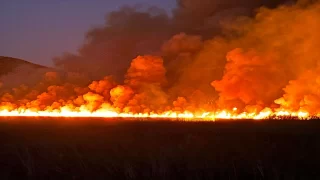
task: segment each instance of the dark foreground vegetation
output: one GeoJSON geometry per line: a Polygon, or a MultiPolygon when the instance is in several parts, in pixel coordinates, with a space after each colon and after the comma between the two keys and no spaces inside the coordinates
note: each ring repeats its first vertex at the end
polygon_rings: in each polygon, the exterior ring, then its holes
{"type": "Polygon", "coordinates": [[[196,123],[159,121],[135,121],[88,119],[43,119],[21,118],[3,118],[0,122],[0,179],[137,179],[141,180],[148,179],[239,179],[320,179],[319,165],[320,161],[320,121],[267,121],[217,122],[213,123],[203,122],[196,123]]]}

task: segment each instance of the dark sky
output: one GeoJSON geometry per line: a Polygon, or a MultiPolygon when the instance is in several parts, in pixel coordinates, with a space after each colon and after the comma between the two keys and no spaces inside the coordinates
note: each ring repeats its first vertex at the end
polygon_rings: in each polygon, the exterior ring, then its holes
{"type": "Polygon", "coordinates": [[[52,65],[51,61],[52,57],[61,55],[64,51],[75,52],[77,48],[81,45],[84,39],[84,34],[91,28],[103,24],[106,13],[116,9],[125,4],[134,4],[141,3],[158,6],[164,8],[169,11],[175,6],[175,0],[26,0],[1,0],[0,3],[0,56],[9,56],[24,59],[36,63],[46,65],[52,65]]]}

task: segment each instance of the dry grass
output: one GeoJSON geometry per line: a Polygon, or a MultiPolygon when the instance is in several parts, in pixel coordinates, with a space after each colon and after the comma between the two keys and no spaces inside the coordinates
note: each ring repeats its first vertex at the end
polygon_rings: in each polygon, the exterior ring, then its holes
{"type": "Polygon", "coordinates": [[[286,179],[319,179],[318,168],[320,144],[320,121],[270,121],[258,122],[254,121],[228,122],[198,122],[142,121],[132,121],[112,119],[105,120],[101,119],[60,119],[50,118],[46,119],[16,118],[9,118],[0,120],[0,175],[1,179],[137,179],[286,179]]]}

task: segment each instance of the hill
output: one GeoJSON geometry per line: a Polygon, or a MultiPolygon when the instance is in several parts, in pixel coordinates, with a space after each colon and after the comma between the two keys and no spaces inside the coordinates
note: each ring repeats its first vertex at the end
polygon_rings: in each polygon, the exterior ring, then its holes
{"type": "Polygon", "coordinates": [[[20,59],[10,57],[0,56],[0,76],[13,72],[16,69],[23,66],[26,66],[37,69],[50,69],[47,67],[36,64],[34,64],[30,62],[20,59]]]}
{"type": "Polygon", "coordinates": [[[57,71],[53,68],[51,68],[36,64],[23,60],[15,58],[9,57],[0,56],[0,86],[2,90],[6,89],[10,89],[14,87],[18,87],[18,86],[23,84],[26,85],[32,85],[38,82],[42,79],[44,74],[49,71],[57,71]]]}

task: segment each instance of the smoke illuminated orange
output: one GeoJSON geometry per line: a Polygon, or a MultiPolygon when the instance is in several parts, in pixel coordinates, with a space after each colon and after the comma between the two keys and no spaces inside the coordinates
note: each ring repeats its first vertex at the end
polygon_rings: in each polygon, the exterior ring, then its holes
{"type": "MultiPolygon", "coordinates": [[[[163,87],[166,83],[165,69],[161,58],[152,56],[140,56],[133,60],[127,74],[124,84],[117,84],[110,75],[101,80],[92,82],[87,87],[83,87],[67,82],[62,84],[59,74],[55,72],[47,72],[42,82],[38,84],[38,88],[32,89],[24,85],[13,89],[11,93],[4,93],[1,98],[0,111],[0,116],[5,117],[25,116],[32,117],[91,117],[114,118],[144,118],[177,119],[191,121],[197,121],[201,120],[212,121],[219,119],[261,119],[286,117],[289,116],[301,119],[308,119],[310,115],[308,111],[289,111],[278,106],[278,108],[261,107],[261,105],[242,106],[240,111],[239,107],[227,108],[218,108],[217,104],[223,107],[229,101],[218,99],[216,104],[209,104],[201,101],[193,97],[205,96],[201,91],[194,91],[191,96],[183,97],[179,96],[174,100],[170,99],[170,94],[164,91],[163,87]],[[35,91],[42,88],[47,90],[41,91],[35,91]]],[[[218,84],[230,83],[229,79],[218,82],[213,82],[214,86],[218,84]]],[[[219,98],[229,97],[233,94],[221,94],[219,98]]],[[[278,99],[280,105],[287,99],[278,99]]],[[[230,90],[229,86],[226,90],[230,90]]],[[[247,94],[248,97],[252,94],[247,94]]]]}
{"type": "MultiPolygon", "coordinates": [[[[298,3],[285,5],[273,9],[259,8],[255,17],[237,18],[224,24],[225,32],[218,36],[212,35],[211,39],[205,38],[200,34],[194,34],[180,33],[175,35],[165,42],[157,56],[151,55],[139,55],[130,62],[118,62],[116,56],[109,56],[108,49],[111,43],[105,43],[97,39],[101,37],[110,37],[102,33],[113,31],[106,27],[91,32],[89,37],[96,32],[100,34],[79,50],[79,55],[67,56],[59,61],[64,68],[61,72],[47,72],[41,80],[42,72],[37,80],[19,86],[13,85],[16,79],[25,80],[22,76],[8,76],[0,77],[0,116],[83,117],[94,117],[115,118],[119,117],[138,118],[164,118],[190,120],[244,119],[278,119],[286,117],[302,119],[309,119],[313,117],[320,117],[320,55],[319,50],[320,35],[317,31],[320,27],[320,1],[299,1],[298,3]],[[110,71],[105,71],[99,66],[105,66],[110,71]],[[128,68],[125,74],[123,65],[128,68]],[[112,75],[113,70],[118,73],[112,75]],[[119,78],[125,78],[119,82],[119,78]]],[[[132,57],[131,50],[127,49],[127,44],[135,46],[129,38],[130,43],[123,43],[125,49],[114,54],[128,53],[132,57]]],[[[131,36],[123,36],[123,39],[131,36]]]]}

